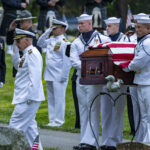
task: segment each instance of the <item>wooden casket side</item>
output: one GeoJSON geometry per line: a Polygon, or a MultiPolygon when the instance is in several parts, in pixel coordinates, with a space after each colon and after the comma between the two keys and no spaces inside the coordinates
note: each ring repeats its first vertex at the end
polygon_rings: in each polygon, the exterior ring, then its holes
{"type": "Polygon", "coordinates": [[[81,54],[80,56],[82,64],[81,65],[81,76],[80,83],[83,84],[88,85],[105,84],[107,83],[105,77],[109,75],[114,75],[116,79],[121,79],[123,80],[125,85],[133,85],[134,72],[127,72],[129,73],[124,72],[120,66],[114,65],[112,58],[112,54],[109,48],[99,48],[101,49],[96,49],[88,50],[81,54]]]}

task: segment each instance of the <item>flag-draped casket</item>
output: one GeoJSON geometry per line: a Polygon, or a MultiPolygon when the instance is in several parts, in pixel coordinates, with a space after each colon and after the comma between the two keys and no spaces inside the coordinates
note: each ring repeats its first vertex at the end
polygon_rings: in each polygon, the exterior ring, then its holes
{"type": "Polygon", "coordinates": [[[134,72],[130,72],[126,73],[121,69],[127,67],[131,60],[133,59],[134,55],[134,49],[136,45],[132,43],[126,42],[121,42],[123,43],[117,42],[109,42],[107,43],[103,43],[96,46],[93,46],[89,47],[89,49],[80,55],[81,63],[82,61],[81,72],[81,76],[80,83],[83,84],[91,85],[100,84],[104,84],[107,82],[105,78],[106,76],[110,75],[114,75],[115,79],[121,79],[124,81],[124,85],[133,85],[134,72]]]}

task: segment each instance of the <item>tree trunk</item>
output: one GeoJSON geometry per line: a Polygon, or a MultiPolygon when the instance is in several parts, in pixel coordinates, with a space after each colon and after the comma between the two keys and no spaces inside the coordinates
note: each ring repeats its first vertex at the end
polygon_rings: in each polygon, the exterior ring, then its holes
{"type": "Polygon", "coordinates": [[[117,16],[121,18],[122,18],[123,28],[123,32],[125,32],[126,28],[127,13],[128,11],[128,0],[117,0],[116,6],[117,16]]]}

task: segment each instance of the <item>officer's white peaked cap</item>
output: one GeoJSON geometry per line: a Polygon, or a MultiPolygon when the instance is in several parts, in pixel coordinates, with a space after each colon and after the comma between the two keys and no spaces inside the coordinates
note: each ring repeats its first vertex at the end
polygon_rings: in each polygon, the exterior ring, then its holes
{"type": "Polygon", "coordinates": [[[65,22],[55,19],[53,19],[52,22],[52,26],[58,28],[56,27],[64,26],[67,31],[68,26],[69,25],[65,22]]]}
{"type": "Polygon", "coordinates": [[[149,18],[149,15],[144,13],[138,13],[140,14],[133,15],[134,20],[140,19],[141,17],[145,17],[149,18]]]}
{"type": "Polygon", "coordinates": [[[112,17],[109,18],[105,20],[104,21],[106,25],[109,24],[119,24],[120,22],[120,18],[112,17]]]}
{"type": "Polygon", "coordinates": [[[137,23],[142,24],[150,24],[150,18],[146,17],[142,17],[139,19],[137,19],[137,23]]]}
{"type": "Polygon", "coordinates": [[[35,34],[29,31],[20,29],[18,28],[16,28],[15,31],[15,35],[14,40],[21,39],[19,38],[27,37],[32,38],[36,36],[35,34]]]}
{"type": "Polygon", "coordinates": [[[78,17],[77,18],[78,22],[82,21],[91,20],[92,20],[92,16],[94,15],[83,14],[78,17]]]}

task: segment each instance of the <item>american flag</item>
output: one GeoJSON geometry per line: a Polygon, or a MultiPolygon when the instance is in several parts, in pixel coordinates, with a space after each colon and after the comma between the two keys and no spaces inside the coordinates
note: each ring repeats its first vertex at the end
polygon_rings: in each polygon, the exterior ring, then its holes
{"type": "Polygon", "coordinates": [[[39,136],[38,134],[33,143],[32,150],[39,150],[39,136]]]}
{"type": "MultiPolygon", "coordinates": [[[[114,64],[117,65],[121,66],[123,68],[127,67],[133,58],[134,56],[134,49],[136,45],[135,43],[127,42],[105,42],[107,43],[102,43],[97,46],[98,49],[99,48],[103,47],[103,48],[107,47],[111,50],[113,61],[114,64]]],[[[97,48],[95,47],[94,46],[92,47],[92,46],[88,48],[92,49],[91,48],[97,48]]]]}

